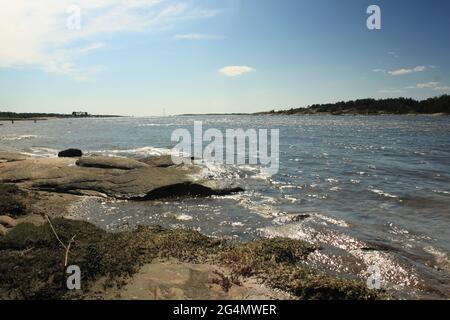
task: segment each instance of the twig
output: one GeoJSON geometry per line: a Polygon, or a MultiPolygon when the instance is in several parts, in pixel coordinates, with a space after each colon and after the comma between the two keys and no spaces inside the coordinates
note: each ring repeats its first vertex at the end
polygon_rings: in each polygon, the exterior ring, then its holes
{"type": "Polygon", "coordinates": [[[65,259],[65,267],[67,267],[68,261],[68,257],[70,249],[70,247],[76,236],[77,235],[74,235],[69,242],[69,243],[66,250],[65,259]]]}
{"type": "Polygon", "coordinates": [[[53,232],[55,236],[60,243],[64,248],[65,249],[67,250],[67,248],[61,240],[55,230],[52,223],[51,222],[51,221],[48,216],[49,215],[45,215],[47,220],[48,221],[53,232]]]}
{"type": "Polygon", "coordinates": [[[55,236],[61,245],[65,250],[65,255],[64,266],[67,267],[68,261],[68,257],[71,245],[73,243],[76,236],[76,235],[73,236],[69,242],[67,246],[65,245],[59,237],[48,215],[45,215],[48,222],[55,236]]]}

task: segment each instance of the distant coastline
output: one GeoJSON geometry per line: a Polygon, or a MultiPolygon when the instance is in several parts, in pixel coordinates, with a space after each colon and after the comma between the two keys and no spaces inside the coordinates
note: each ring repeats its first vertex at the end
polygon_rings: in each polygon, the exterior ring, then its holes
{"type": "Polygon", "coordinates": [[[176,116],[208,116],[227,115],[231,116],[252,115],[340,115],[417,115],[444,116],[450,115],[450,95],[444,95],[419,101],[411,98],[402,98],[374,99],[370,98],[324,104],[315,104],[310,106],[278,110],[265,111],[253,113],[218,113],[188,114],[180,114],[176,116]]]}
{"type": "Polygon", "coordinates": [[[39,121],[51,119],[70,118],[102,118],[119,117],[123,117],[118,115],[92,115],[88,114],[81,116],[70,114],[43,113],[18,113],[5,111],[0,111],[0,121],[28,121],[41,120],[39,121]]]}
{"type": "Polygon", "coordinates": [[[382,99],[378,100],[374,99],[362,99],[350,101],[325,104],[317,104],[309,106],[305,108],[293,108],[286,110],[277,111],[273,110],[266,112],[254,113],[260,115],[384,115],[388,114],[393,115],[450,115],[450,95],[441,96],[419,101],[409,98],[400,98],[382,99]]]}

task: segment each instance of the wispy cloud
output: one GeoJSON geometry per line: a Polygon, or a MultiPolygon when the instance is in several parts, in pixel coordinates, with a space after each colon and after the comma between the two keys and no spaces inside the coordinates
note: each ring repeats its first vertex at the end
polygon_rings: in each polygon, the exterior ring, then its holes
{"type": "Polygon", "coordinates": [[[408,89],[425,89],[437,87],[440,83],[438,82],[429,82],[425,83],[419,83],[413,86],[410,86],[406,88],[408,89]]]}
{"type": "Polygon", "coordinates": [[[179,23],[192,20],[210,18],[219,14],[220,10],[203,8],[194,6],[191,1],[181,2],[175,2],[163,0],[79,0],[75,2],[81,9],[81,28],[77,30],[68,30],[66,23],[71,14],[66,11],[75,1],[71,0],[44,1],[15,0],[2,3],[0,14],[0,68],[24,68],[29,67],[41,69],[46,72],[67,75],[76,79],[83,79],[101,70],[99,66],[78,66],[76,62],[78,55],[87,54],[106,46],[105,42],[113,36],[119,34],[135,32],[154,32],[168,29],[179,23]]]}
{"type": "Polygon", "coordinates": [[[227,66],[219,70],[219,72],[227,76],[233,77],[238,76],[254,71],[254,69],[250,67],[246,66],[227,66]]]}
{"type": "Polygon", "coordinates": [[[450,86],[441,86],[433,88],[433,90],[438,91],[450,91],[450,86]]]}
{"type": "Polygon", "coordinates": [[[397,76],[414,73],[421,72],[423,72],[427,70],[427,67],[425,66],[418,66],[410,69],[406,68],[405,68],[389,71],[387,73],[393,76],[397,76]]]}
{"type": "Polygon", "coordinates": [[[80,47],[74,50],[76,53],[81,54],[85,54],[98,49],[105,47],[105,43],[101,42],[97,42],[88,45],[84,47],[80,47]]]}
{"type": "Polygon", "coordinates": [[[376,73],[386,73],[387,71],[383,69],[373,69],[372,71],[376,73]]]}
{"type": "Polygon", "coordinates": [[[177,40],[217,40],[224,39],[224,37],[219,35],[206,34],[194,33],[191,33],[187,34],[178,34],[173,37],[177,40]]]}
{"type": "Polygon", "coordinates": [[[395,52],[393,51],[389,51],[391,52],[388,52],[388,55],[392,56],[392,57],[397,59],[398,57],[399,59],[399,55],[395,52]]]}

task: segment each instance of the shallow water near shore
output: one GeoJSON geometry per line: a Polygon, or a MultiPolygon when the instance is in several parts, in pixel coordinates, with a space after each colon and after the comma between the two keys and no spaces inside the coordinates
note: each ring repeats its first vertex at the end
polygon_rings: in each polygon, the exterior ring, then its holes
{"type": "Polygon", "coordinates": [[[348,276],[367,277],[368,266],[378,265],[380,269],[382,286],[402,297],[423,298],[449,298],[450,282],[450,117],[409,116],[349,117],[320,116],[304,117],[270,116],[200,116],[194,117],[83,119],[72,119],[9,123],[0,126],[0,149],[15,150],[38,156],[53,156],[61,149],[76,147],[86,152],[137,157],[166,153],[174,144],[170,139],[172,131],[178,128],[185,128],[192,131],[194,121],[203,121],[204,128],[231,129],[280,129],[280,171],[272,177],[265,176],[259,166],[204,166],[201,175],[232,185],[239,185],[245,188],[245,192],[229,196],[198,199],[178,199],[174,201],[137,202],[109,201],[102,199],[86,199],[74,206],[73,215],[111,231],[134,227],[139,224],[160,224],[164,226],[194,228],[207,235],[228,237],[240,241],[248,241],[256,238],[279,236],[300,239],[321,245],[323,250],[310,256],[309,263],[317,268],[348,276]]]}

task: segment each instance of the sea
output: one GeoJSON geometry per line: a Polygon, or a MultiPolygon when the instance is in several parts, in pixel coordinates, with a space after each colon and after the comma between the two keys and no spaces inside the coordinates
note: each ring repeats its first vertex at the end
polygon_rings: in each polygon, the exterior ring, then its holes
{"type": "Polygon", "coordinates": [[[202,162],[201,177],[244,188],[244,192],[220,197],[177,199],[166,201],[137,202],[87,198],[75,204],[72,211],[75,218],[83,219],[112,232],[133,228],[139,225],[159,225],[172,228],[190,228],[210,236],[245,242],[263,238],[282,237],[303,240],[321,247],[309,257],[307,263],[313,268],[346,278],[358,278],[371,282],[375,277],[381,287],[398,298],[417,299],[450,299],[450,117],[416,116],[348,116],[212,115],[208,116],[192,116],[52,119],[43,121],[0,122],[0,149],[20,152],[37,157],[49,157],[66,148],[80,148],[86,154],[97,154],[141,158],[153,155],[169,154],[176,143],[170,139],[175,129],[193,130],[195,121],[201,121],[204,129],[215,128],[224,133],[228,129],[279,129],[279,171],[271,176],[262,165],[231,165],[202,162]]]}

